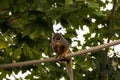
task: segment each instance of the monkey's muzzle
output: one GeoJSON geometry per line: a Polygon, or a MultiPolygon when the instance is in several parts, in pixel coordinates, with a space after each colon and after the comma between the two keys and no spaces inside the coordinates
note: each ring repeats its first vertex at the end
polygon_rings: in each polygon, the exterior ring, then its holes
{"type": "Polygon", "coordinates": [[[62,39],[59,37],[58,37],[54,40],[59,41],[62,39]]]}

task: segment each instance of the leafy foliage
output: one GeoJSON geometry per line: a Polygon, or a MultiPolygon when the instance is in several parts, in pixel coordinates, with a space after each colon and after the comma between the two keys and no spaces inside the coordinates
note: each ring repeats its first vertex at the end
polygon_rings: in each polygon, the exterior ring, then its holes
{"type": "MultiPolygon", "coordinates": [[[[53,31],[53,25],[56,23],[60,23],[65,29],[67,33],[66,32],[65,37],[71,44],[72,42],[71,38],[77,37],[77,35],[76,30],[80,29],[83,30],[84,26],[88,26],[89,32],[90,33],[84,34],[85,41],[83,44],[79,44],[81,40],[76,40],[78,43],[78,45],[71,48],[75,51],[78,51],[77,46],[82,48],[82,49],[106,43],[105,42],[105,40],[115,40],[120,38],[120,14],[119,16],[120,10],[120,5],[118,0],[117,4],[118,4],[115,8],[115,14],[114,19],[112,23],[114,24],[111,28],[110,24],[110,20],[111,14],[110,16],[111,11],[109,10],[103,10],[100,8],[105,8],[108,3],[111,3],[107,0],[104,2],[100,0],[46,0],[0,0],[0,17],[1,15],[0,22],[0,64],[8,63],[12,63],[31,60],[37,59],[41,59],[54,56],[50,43],[51,43],[51,38],[53,31]],[[94,38],[90,35],[95,34],[94,38]]],[[[120,80],[120,58],[119,53],[114,53],[112,57],[109,57],[107,54],[109,53],[110,49],[107,50],[101,50],[97,52],[85,55],[83,55],[74,58],[73,63],[74,80],[120,80]]],[[[58,80],[63,77],[67,80],[68,80],[68,77],[65,70],[65,64],[61,62],[60,63],[50,62],[52,63],[47,63],[36,65],[34,65],[23,67],[7,69],[4,70],[0,69],[1,74],[0,75],[0,79],[1,79],[5,78],[7,74],[9,75],[14,74],[11,72],[15,72],[16,74],[20,71],[25,72],[28,70],[32,73],[24,78],[29,79],[35,79],[35,75],[38,79],[43,80],[58,80]]],[[[17,77],[14,78],[17,79],[17,77]]]]}

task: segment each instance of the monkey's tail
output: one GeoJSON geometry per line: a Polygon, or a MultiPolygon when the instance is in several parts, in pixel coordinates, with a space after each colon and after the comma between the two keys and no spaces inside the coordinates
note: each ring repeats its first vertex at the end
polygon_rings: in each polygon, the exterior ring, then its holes
{"type": "Polygon", "coordinates": [[[72,63],[72,59],[68,59],[70,60],[67,60],[66,71],[69,77],[69,80],[73,80],[73,76],[72,63]]]}

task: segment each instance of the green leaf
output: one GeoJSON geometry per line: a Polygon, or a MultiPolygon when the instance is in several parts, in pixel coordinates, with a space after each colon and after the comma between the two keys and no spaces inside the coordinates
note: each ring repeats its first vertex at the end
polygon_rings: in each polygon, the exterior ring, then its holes
{"type": "Polygon", "coordinates": [[[66,5],[73,4],[73,0],[65,0],[66,2],[65,3],[66,5]]]}
{"type": "Polygon", "coordinates": [[[95,9],[99,9],[99,4],[91,1],[87,1],[88,6],[91,8],[95,9]]]}
{"type": "Polygon", "coordinates": [[[38,33],[37,29],[36,31],[32,33],[28,36],[30,36],[30,39],[35,39],[33,38],[37,37],[38,33]]]}
{"type": "Polygon", "coordinates": [[[1,41],[0,39],[0,49],[3,49],[8,47],[8,45],[5,41],[1,41]]]}
{"type": "Polygon", "coordinates": [[[25,56],[27,56],[31,58],[35,57],[33,55],[32,49],[26,44],[25,43],[23,51],[25,56]]]}
{"type": "Polygon", "coordinates": [[[17,48],[14,52],[14,56],[17,60],[18,59],[22,56],[20,56],[22,52],[21,48],[17,48]]]}
{"type": "Polygon", "coordinates": [[[4,9],[9,8],[9,4],[8,0],[0,0],[0,9],[4,9]]]}

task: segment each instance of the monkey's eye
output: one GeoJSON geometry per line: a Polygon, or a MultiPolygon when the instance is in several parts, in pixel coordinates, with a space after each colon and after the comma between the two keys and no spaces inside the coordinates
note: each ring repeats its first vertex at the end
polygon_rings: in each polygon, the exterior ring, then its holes
{"type": "Polygon", "coordinates": [[[58,37],[54,40],[59,41],[62,39],[59,37],[58,37]]]}

